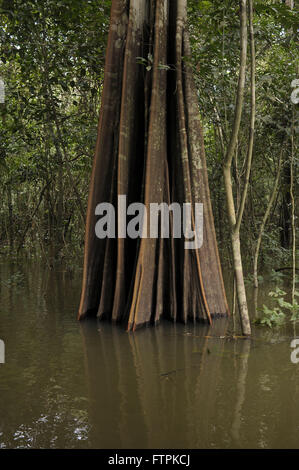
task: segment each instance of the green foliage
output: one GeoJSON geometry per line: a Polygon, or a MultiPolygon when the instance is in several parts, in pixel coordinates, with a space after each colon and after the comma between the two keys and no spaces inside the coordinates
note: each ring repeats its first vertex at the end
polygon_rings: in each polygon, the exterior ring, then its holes
{"type": "Polygon", "coordinates": [[[281,271],[275,271],[273,268],[270,273],[270,278],[271,282],[275,282],[280,281],[284,278],[285,278],[285,274],[281,271]]]}
{"type": "Polygon", "coordinates": [[[74,184],[84,207],[86,205],[92,158],[96,140],[98,116],[103,79],[104,59],[111,1],[47,0],[41,2],[37,0],[23,1],[0,1],[0,41],[2,45],[0,60],[0,75],[5,81],[6,101],[0,107],[0,160],[1,164],[0,183],[2,198],[0,208],[0,242],[4,249],[8,245],[13,249],[23,246],[30,250],[47,248],[52,243],[56,244],[59,252],[73,246],[82,247],[84,231],[78,208],[78,198],[74,191],[74,184]],[[72,186],[66,165],[71,166],[72,186]]]}
{"type": "Polygon", "coordinates": [[[262,324],[263,324],[271,328],[273,327],[271,326],[281,326],[285,321],[285,314],[276,307],[274,309],[270,309],[265,305],[263,305],[263,312],[264,316],[258,321],[255,322],[262,324]]]}
{"type": "MultiPolygon", "coordinates": [[[[254,284],[254,278],[252,274],[250,273],[245,279],[245,284],[249,286],[255,285],[254,284]]],[[[258,280],[259,284],[263,282],[264,280],[264,276],[262,275],[258,275],[258,280]]]]}
{"type": "MultiPolygon", "coordinates": [[[[291,303],[285,300],[286,291],[281,290],[278,286],[274,291],[270,291],[268,295],[275,301],[275,305],[272,309],[264,304],[261,312],[263,316],[254,322],[265,325],[271,328],[274,326],[281,326],[286,320],[288,317],[291,321],[295,321],[299,320],[299,305],[296,299],[291,303]],[[291,316],[286,317],[286,310],[291,316]]],[[[299,292],[295,290],[295,295],[299,297],[299,292]]]]}
{"type": "MultiPolygon", "coordinates": [[[[98,119],[104,75],[104,62],[111,1],[107,0],[0,0],[0,75],[6,84],[6,103],[0,105],[0,187],[2,197],[0,207],[0,253],[15,252],[20,246],[33,256],[34,252],[63,259],[70,250],[75,255],[83,253],[84,225],[80,216],[75,186],[83,206],[86,207],[92,161],[96,139],[98,119]],[[74,183],[70,179],[68,167],[74,183]]],[[[290,263],[290,248],[281,241],[282,232],[290,233],[289,167],[291,130],[293,106],[290,100],[291,82],[296,76],[296,63],[297,59],[296,34],[297,10],[292,11],[279,1],[255,0],[254,24],[257,56],[256,84],[257,92],[257,115],[253,165],[250,182],[250,189],[241,230],[242,251],[247,263],[251,263],[259,225],[264,213],[275,178],[279,153],[285,138],[283,174],[279,194],[272,211],[264,238],[260,257],[261,267],[273,268],[290,263]]],[[[223,150],[219,134],[219,123],[222,130],[224,148],[226,148],[234,111],[240,52],[238,2],[197,0],[188,0],[188,8],[193,67],[204,128],[208,171],[219,247],[229,247],[229,239],[225,210],[226,205],[222,177],[223,150]]],[[[239,192],[244,182],[243,162],[247,151],[249,128],[249,67],[248,63],[245,99],[237,154],[234,163],[234,194],[239,192]]],[[[153,56],[135,58],[150,74],[153,64],[153,56]]],[[[172,64],[159,64],[160,69],[172,72],[176,66],[172,64]]],[[[294,162],[295,187],[299,180],[298,161],[294,162]]]]}
{"type": "MultiPolygon", "coordinates": [[[[262,267],[275,268],[290,261],[290,218],[289,173],[291,145],[290,140],[293,115],[293,106],[290,100],[291,82],[297,76],[298,50],[296,43],[296,34],[298,10],[291,11],[283,2],[266,0],[254,0],[254,26],[256,53],[256,125],[253,164],[251,174],[249,196],[241,229],[242,252],[250,264],[259,226],[271,194],[276,173],[279,154],[284,144],[282,180],[279,193],[265,231],[260,259],[262,267]],[[288,239],[288,243],[282,243],[284,231],[288,239]]],[[[238,79],[239,56],[240,51],[238,3],[227,0],[221,1],[188,1],[192,49],[192,60],[197,86],[205,132],[205,142],[212,198],[216,217],[216,228],[223,247],[228,247],[229,234],[221,216],[226,203],[222,179],[222,168],[223,154],[227,148],[235,107],[235,96],[238,79]],[[221,144],[220,130],[223,136],[223,145],[221,144]]],[[[246,81],[246,91],[237,153],[233,161],[234,194],[240,194],[244,181],[244,162],[246,158],[250,123],[250,49],[248,45],[248,61],[246,81]]],[[[298,159],[295,164],[294,174],[298,185],[298,159]]],[[[298,121],[293,125],[298,128],[298,121]]]]}

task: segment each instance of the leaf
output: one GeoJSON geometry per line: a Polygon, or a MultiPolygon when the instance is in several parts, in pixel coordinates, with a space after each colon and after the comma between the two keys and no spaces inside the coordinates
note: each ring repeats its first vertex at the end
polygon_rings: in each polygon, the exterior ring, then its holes
{"type": "Polygon", "coordinates": [[[170,70],[170,66],[165,64],[159,64],[158,67],[158,69],[163,70],[170,70]]]}

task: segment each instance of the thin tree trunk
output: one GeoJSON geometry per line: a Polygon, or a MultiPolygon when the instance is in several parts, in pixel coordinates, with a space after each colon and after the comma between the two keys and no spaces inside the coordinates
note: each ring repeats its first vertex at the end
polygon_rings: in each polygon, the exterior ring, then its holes
{"type": "MultiPolygon", "coordinates": [[[[295,115],[294,106],[292,108],[292,114],[291,137],[291,149],[290,168],[289,172],[290,174],[290,178],[289,193],[291,205],[291,218],[292,240],[292,298],[292,303],[294,306],[295,298],[296,273],[296,238],[295,215],[295,209],[294,186],[294,131],[295,133],[294,126],[294,121],[295,115]]],[[[286,0],[286,4],[292,11],[294,8],[294,0],[286,0]]],[[[296,30],[294,27],[294,31],[296,34],[296,30]]],[[[298,72],[298,64],[297,66],[297,74],[298,72]]]]}
{"type": "Polygon", "coordinates": [[[252,163],[253,150],[254,138],[255,127],[256,107],[256,93],[255,76],[256,72],[255,53],[255,44],[253,22],[253,0],[249,0],[248,4],[249,16],[250,43],[251,59],[251,102],[250,125],[249,139],[248,146],[246,163],[245,176],[245,181],[244,186],[237,218],[236,230],[239,230],[241,223],[243,215],[248,192],[250,175],[252,163]]]}
{"type": "MultiPolygon", "coordinates": [[[[183,58],[191,55],[186,23],[187,0],[113,0],[106,58],[105,75],[96,149],[90,187],[87,215],[83,280],[79,315],[79,319],[92,315],[126,323],[129,330],[147,323],[157,323],[162,316],[185,322],[189,319],[212,321],[213,314],[227,315],[228,311],[219,259],[209,192],[203,138],[197,104],[197,95],[190,68],[183,58]],[[133,240],[125,237],[97,239],[95,233],[95,207],[102,202],[110,202],[116,207],[119,195],[127,195],[127,205],[137,201],[144,203],[148,214],[151,203],[190,203],[192,208],[192,228],[194,229],[194,204],[202,201],[204,209],[204,222],[203,245],[201,249],[184,250],[184,239],[174,239],[172,221],[170,220],[170,239],[157,238],[144,238],[133,240]],[[147,63],[147,67],[139,63],[138,57],[147,63]]],[[[123,214],[116,215],[118,229],[123,221],[123,214]]]]}
{"type": "MultiPolygon", "coordinates": [[[[240,37],[241,47],[240,62],[239,77],[236,100],[236,104],[234,120],[230,139],[225,157],[223,170],[224,174],[224,180],[227,202],[229,222],[230,224],[231,239],[236,287],[238,304],[241,322],[242,331],[244,335],[250,335],[251,331],[247,303],[243,272],[240,243],[240,226],[246,197],[247,187],[244,188],[245,193],[244,204],[240,208],[238,216],[236,216],[231,173],[232,160],[237,143],[240,126],[243,102],[245,83],[247,52],[247,25],[246,0],[240,0],[240,37]]],[[[247,158],[247,169],[250,162],[247,158]]]]}
{"type": "Polygon", "coordinates": [[[291,150],[290,173],[290,186],[291,208],[291,215],[292,237],[292,303],[294,306],[295,298],[296,273],[296,238],[295,215],[295,209],[294,186],[294,129],[294,108],[293,106],[292,113],[291,139],[291,150]]]}
{"type": "MultiPolygon", "coordinates": [[[[292,213],[291,215],[292,207],[292,197],[290,193],[291,183],[291,159],[286,159],[283,170],[282,179],[283,182],[282,187],[282,193],[281,210],[280,208],[281,216],[281,222],[280,238],[281,246],[287,250],[292,249],[292,213]]],[[[285,3],[287,7],[293,10],[294,6],[294,0],[286,0],[285,3]]],[[[287,32],[291,37],[294,32],[291,27],[287,32]]]]}
{"type": "Polygon", "coordinates": [[[7,185],[7,191],[8,211],[8,227],[9,243],[10,251],[14,250],[13,249],[14,242],[13,231],[13,212],[12,193],[12,186],[10,182],[7,185]]]}
{"type": "Polygon", "coordinates": [[[271,211],[272,206],[277,194],[280,177],[281,171],[282,162],[283,148],[284,150],[283,144],[280,152],[278,166],[275,180],[274,184],[268,204],[260,227],[254,255],[254,267],[253,271],[254,283],[254,287],[258,289],[258,262],[262,239],[267,221],[271,211]]]}

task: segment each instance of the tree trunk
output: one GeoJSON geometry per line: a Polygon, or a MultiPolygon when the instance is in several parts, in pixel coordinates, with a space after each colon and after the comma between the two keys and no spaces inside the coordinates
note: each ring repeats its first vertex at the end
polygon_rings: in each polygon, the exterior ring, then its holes
{"type": "Polygon", "coordinates": [[[290,168],[290,186],[291,208],[291,216],[292,238],[292,298],[292,305],[295,305],[295,298],[296,276],[296,237],[295,214],[295,207],[294,184],[294,161],[295,147],[294,136],[295,128],[294,124],[295,120],[295,111],[293,106],[292,113],[291,140],[291,145],[290,168]]]}
{"type": "Polygon", "coordinates": [[[254,285],[255,288],[258,288],[258,262],[260,249],[261,247],[262,239],[267,221],[271,211],[274,202],[277,195],[281,171],[283,151],[284,149],[284,141],[279,156],[278,167],[274,184],[273,188],[271,190],[271,195],[260,227],[254,255],[254,267],[253,271],[254,285]]]}
{"type": "Polygon", "coordinates": [[[246,166],[246,179],[240,206],[237,214],[236,212],[233,191],[231,169],[233,157],[237,144],[241,120],[244,93],[245,83],[247,52],[247,25],[246,0],[240,0],[240,45],[241,43],[239,77],[237,91],[235,112],[231,135],[224,161],[223,173],[230,227],[231,240],[236,288],[242,331],[244,335],[251,335],[251,330],[246,295],[243,272],[240,242],[240,227],[247,194],[249,177],[251,166],[255,112],[255,91],[254,80],[255,74],[254,47],[254,43],[252,23],[252,4],[250,1],[251,49],[252,54],[251,73],[251,124],[249,145],[246,166]]]}
{"type": "MultiPolygon", "coordinates": [[[[162,315],[169,318],[186,322],[188,318],[212,322],[213,315],[227,315],[228,311],[217,247],[209,190],[202,131],[197,105],[197,95],[190,67],[183,57],[190,56],[190,48],[186,23],[186,0],[113,0],[106,58],[104,86],[97,141],[90,187],[87,215],[83,280],[79,319],[92,315],[126,323],[128,330],[147,323],[157,323],[162,315]],[[119,195],[127,195],[127,205],[138,201],[144,204],[149,215],[150,203],[192,203],[192,228],[194,228],[194,203],[203,202],[204,217],[203,244],[200,249],[184,250],[184,239],[173,238],[173,228],[170,222],[170,238],[112,238],[98,239],[95,234],[96,217],[95,208],[101,202],[111,202],[116,208],[119,195]]],[[[119,213],[115,215],[120,229],[123,215],[119,213]]]]}
{"type": "Polygon", "coordinates": [[[13,251],[14,237],[13,228],[14,230],[13,223],[13,208],[12,195],[12,191],[11,182],[8,182],[7,187],[7,191],[8,211],[8,234],[10,251],[13,251]]]}

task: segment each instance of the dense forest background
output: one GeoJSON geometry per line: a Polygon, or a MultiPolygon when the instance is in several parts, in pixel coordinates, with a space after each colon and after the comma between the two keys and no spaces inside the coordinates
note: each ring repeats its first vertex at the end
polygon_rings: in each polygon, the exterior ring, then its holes
{"type": "MultiPolygon", "coordinates": [[[[49,265],[62,259],[75,264],[83,256],[85,215],[103,82],[106,41],[109,23],[110,0],[1,0],[0,5],[0,76],[5,84],[5,102],[0,105],[0,183],[1,193],[0,216],[0,253],[14,256],[21,254],[32,257],[43,257],[49,265]]],[[[298,100],[292,81],[298,77],[298,62],[296,38],[298,10],[282,1],[258,0],[254,4],[254,25],[256,56],[256,117],[252,168],[249,183],[249,190],[241,228],[241,247],[247,274],[252,272],[257,240],[270,198],[274,196],[263,234],[259,262],[260,271],[292,266],[292,238],[298,215],[296,200],[298,196],[298,161],[296,154],[297,109],[291,94],[298,100]],[[276,180],[278,185],[274,194],[276,180]]],[[[223,179],[222,164],[233,121],[240,57],[240,25],[238,0],[188,0],[189,19],[193,53],[192,59],[204,132],[210,186],[217,236],[223,263],[231,263],[229,235],[223,179]]],[[[233,163],[233,180],[236,207],[239,203],[245,180],[246,158],[250,126],[250,62],[248,62],[246,86],[239,137],[233,163]]],[[[149,58],[139,59],[141,66],[145,66],[149,58]]]]}

